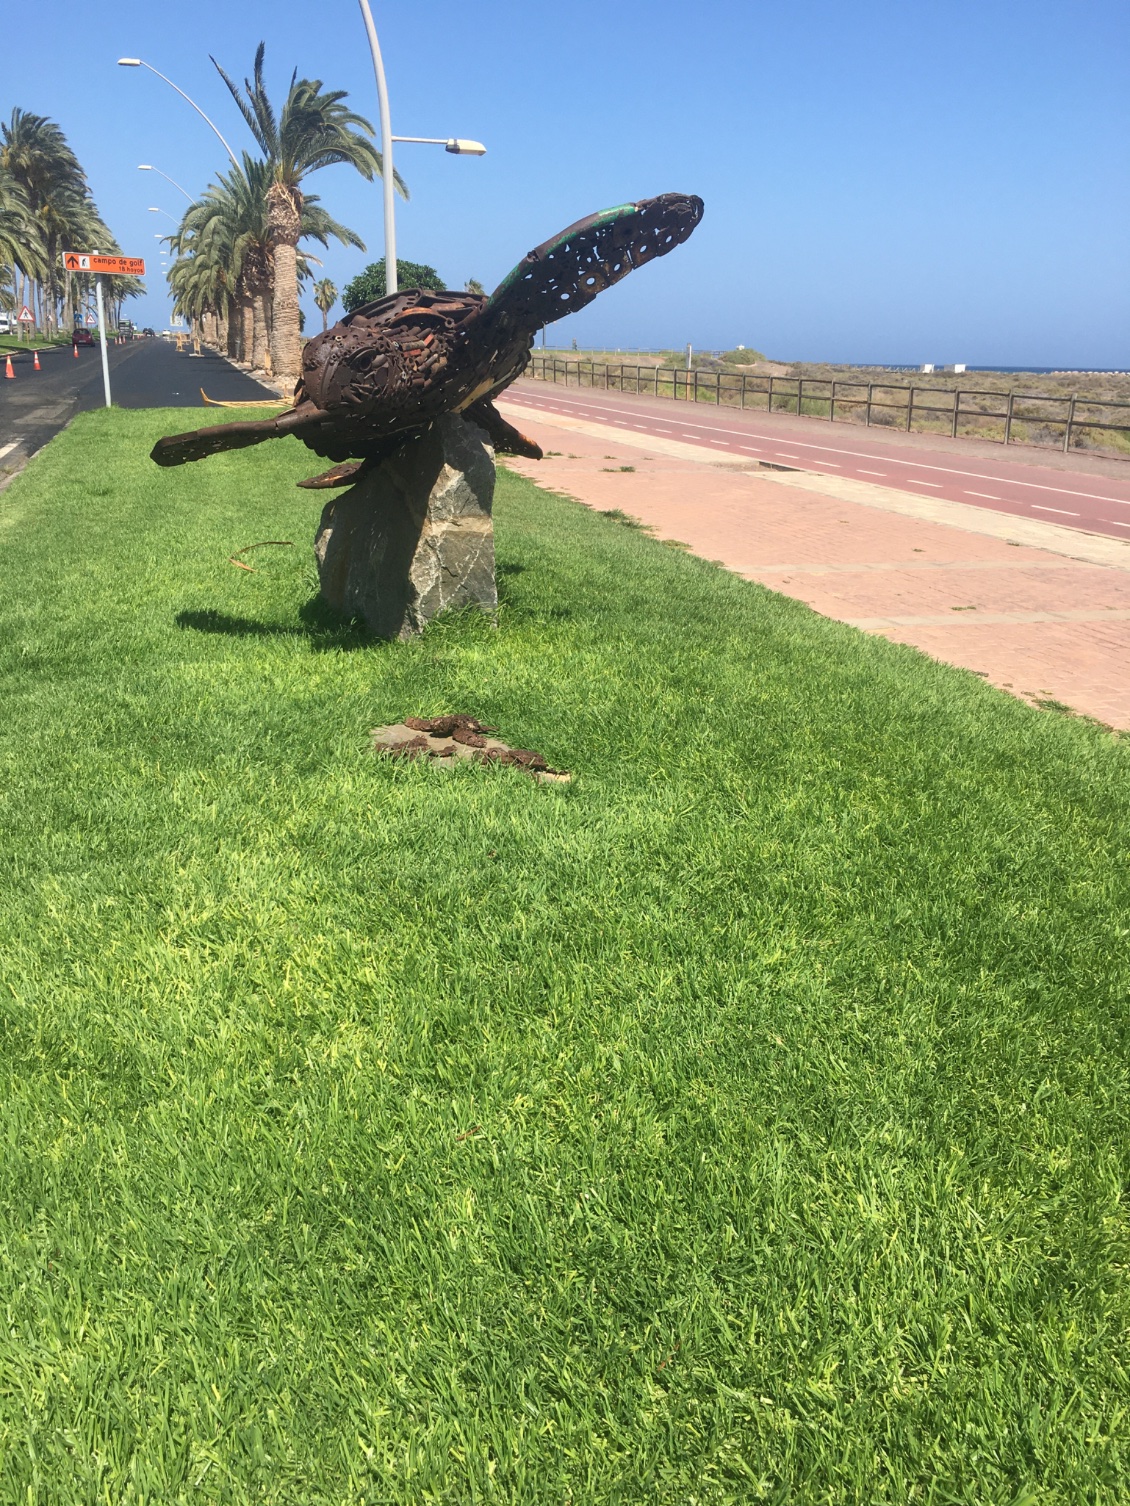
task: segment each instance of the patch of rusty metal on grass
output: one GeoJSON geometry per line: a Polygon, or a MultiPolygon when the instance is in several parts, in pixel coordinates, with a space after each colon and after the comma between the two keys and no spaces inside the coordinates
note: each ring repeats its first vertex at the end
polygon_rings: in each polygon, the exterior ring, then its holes
{"type": "Polygon", "coordinates": [[[266,540],[244,546],[228,557],[230,563],[251,573],[257,573],[254,567],[247,564],[238,557],[251,550],[263,547],[294,547],[293,541],[266,540]]]}
{"type": "Polygon", "coordinates": [[[401,723],[371,729],[373,750],[389,757],[437,761],[448,767],[460,759],[489,764],[508,765],[526,773],[539,782],[570,782],[571,774],[551,768],[544,756],[535,750],[514,748],[486,734],[497,731],[465,713],[428,718],[408,717],[401,723]]]}

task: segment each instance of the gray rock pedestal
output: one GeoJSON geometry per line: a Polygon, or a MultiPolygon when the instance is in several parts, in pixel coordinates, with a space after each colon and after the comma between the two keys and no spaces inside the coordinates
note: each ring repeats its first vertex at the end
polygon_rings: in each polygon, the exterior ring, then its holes
{"type": "Polygon", "coordinates": [[[455,414],[447,414],[391,458],[373,467],[352,487],[331,499],[323,510],[314,544],[322,596],[337,611],[362,618],[373,634],[385,638],[407,638],[419,633],[441,610],[475,605],[489,612],[497,608],[492,513],[495,470],[493,451],[482,431],[455,414]]]}

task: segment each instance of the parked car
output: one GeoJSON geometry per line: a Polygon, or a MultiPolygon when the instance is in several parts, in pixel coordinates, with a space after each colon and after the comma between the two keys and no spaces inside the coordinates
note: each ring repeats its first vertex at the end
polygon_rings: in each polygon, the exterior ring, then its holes
{"type": "Polygon", "coordinates": [[[92,346],[97,343],[93,333],[88,329],[81,327],[76,327],[72,333],[72,343],[75,345],[92,346]]]}

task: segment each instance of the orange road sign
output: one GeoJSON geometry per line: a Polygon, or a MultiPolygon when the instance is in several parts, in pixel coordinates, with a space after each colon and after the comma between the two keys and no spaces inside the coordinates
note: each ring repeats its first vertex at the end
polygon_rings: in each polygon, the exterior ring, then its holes
{"type": "Polygon", "coordinates": [[[63,251],[63,265],[66,270],[119,275],[131,275],[140,276],[145,274],[145,263],[143,259],[123,256],[108,256],[70,251],[63,251]]]}

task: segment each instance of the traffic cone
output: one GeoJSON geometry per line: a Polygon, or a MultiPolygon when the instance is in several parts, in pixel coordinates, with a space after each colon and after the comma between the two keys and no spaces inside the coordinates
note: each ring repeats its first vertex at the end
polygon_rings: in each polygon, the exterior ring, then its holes
{"type": "Polygon", "coordinates": [[[77,341],[73,343],[73,357],[78,360],[79,354],[77,341]]]}
{"type": "Polygon", "coordinates": [[[38,354],[38,350],[34,354],[34,360],[33,367],[36,372],[41,370],[38,354]]]}
{"type": "Polygon", "coordinates": [[[10,353],[6,356],[5,373],[5,377],[8,379],[14,379],[15,375],[10,353]]]}

